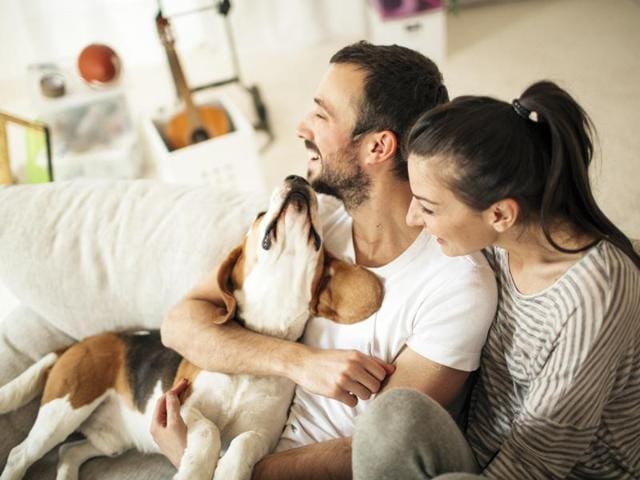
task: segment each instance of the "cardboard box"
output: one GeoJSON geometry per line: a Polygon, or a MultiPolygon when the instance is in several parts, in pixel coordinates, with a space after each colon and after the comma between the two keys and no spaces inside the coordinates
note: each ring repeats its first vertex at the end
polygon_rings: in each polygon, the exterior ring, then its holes
{"type": "Polygon", "coordinates": [[[229,133],[179,149],[171,151],[164,137],[163,128],[167,121],[172,117],[171,113],[160,113],[150,118],[145,119],[143,127],[148,144],[149,157],[156,169],[158,178],[171,183],[209,183],[221,186],[256,191],[266,191],[266,184],[257,147],[253,126],[237,107],[224,96],[204,102],[196,98],[196,104],[214,104],[225,109],[231,121],[232,129],[229,133]]]}

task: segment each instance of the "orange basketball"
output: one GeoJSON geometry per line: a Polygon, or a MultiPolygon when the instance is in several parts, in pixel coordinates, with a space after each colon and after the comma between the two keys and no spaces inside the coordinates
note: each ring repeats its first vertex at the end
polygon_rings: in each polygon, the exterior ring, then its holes
{"type": "Polygon", "coordinates": [[[118,56],[115,51],[106,45],[100,44],[90,44],[82,50],[78,58],[78,69],[81,76],[84,80],[90,83],[107,83],[113,81],[118,77],[120,69],[120,61],[118,56]]]}

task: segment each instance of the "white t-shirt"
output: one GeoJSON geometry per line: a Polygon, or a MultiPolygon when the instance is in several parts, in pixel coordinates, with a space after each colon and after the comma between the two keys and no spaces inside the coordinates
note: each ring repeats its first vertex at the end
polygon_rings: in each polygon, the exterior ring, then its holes
{"type": "MultiPolygon", "coordinates": [[[[446,257],[434,238],[422,232],[408,249],[387,265],[369,269],[383,280],[385,296],[380,310],[364,321],[349,325],[341,325],[320,317],[313,317],[308,323],[302,340],[304,344],[323,349],[354,349],[392,363],[406,345],[415,352],[437,363],[460,370],[473,371],[479,367],[480,354],[496,310],[497,292],[494,275],[482,253],[459,257],[446,257]]],[[[354,409],[338,401],[310,393],[297,386],[290,413],[277,450],[283,450],[308,444],[352,435],[355,417],[365,409],[369,401],[360,400],[354,409]]],[[[351,262],[355,261],[351,218],[343,207],[332,199],[320,195],[320,212],[326,249],[337,257],[351,262]]]]}

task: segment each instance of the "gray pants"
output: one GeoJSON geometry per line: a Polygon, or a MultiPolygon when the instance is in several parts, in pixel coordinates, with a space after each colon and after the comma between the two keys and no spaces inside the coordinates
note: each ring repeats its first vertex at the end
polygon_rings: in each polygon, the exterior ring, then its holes
{"type": "Polygon", "coordinates": [[[420,480],[436,478],[440,480],[469,480],[484,478],[476,474],[478,467],[473,454],[462,433],[449,413],[436,402],[427,396],[411,389],[394,389],[383,394],[370,404],[366,411],[358,417],[353,438],[353,480],[389,480],[393,479],[420,480]]]}

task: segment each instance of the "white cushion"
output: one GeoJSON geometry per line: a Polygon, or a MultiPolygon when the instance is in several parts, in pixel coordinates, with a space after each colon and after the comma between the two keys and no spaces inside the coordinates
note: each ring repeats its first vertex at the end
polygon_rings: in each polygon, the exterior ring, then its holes
{"type": "Polygon", "coordinates": [[[20,303],[3,284],[0,279],[0,324],[6,316],[20,303]]]}
{"type": "Polygon", "coordinates": [[[218,190],[215,186],[183,186],[141,180],[137,181],[77,181],[37,185],[0,187],[0,279],[22,303],[49,321],[63,332],[75,338],[82,338],[102,331],[135,328],[158,328],[168,308],[174,304],[205,274],[241,241],[256,213],[267,206],[268,200],[265,194],[218,190]]]}

